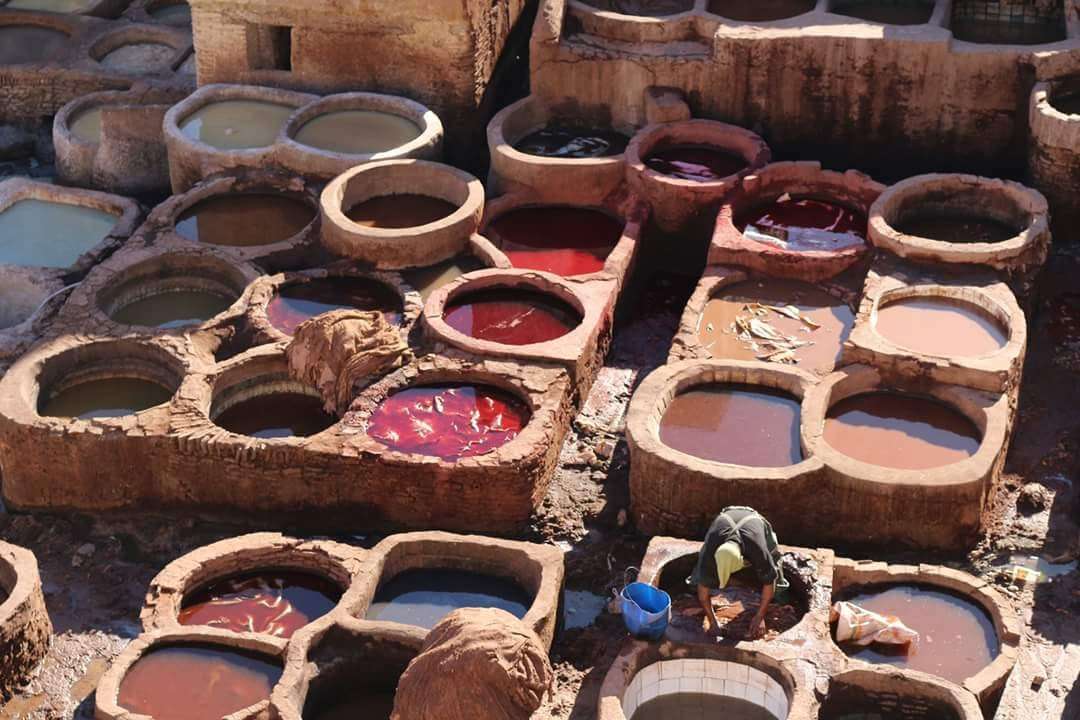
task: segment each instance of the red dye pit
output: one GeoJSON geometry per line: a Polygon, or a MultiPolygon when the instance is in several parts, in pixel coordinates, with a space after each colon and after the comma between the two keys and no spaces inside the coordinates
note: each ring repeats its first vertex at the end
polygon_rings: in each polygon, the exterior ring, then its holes
{"type": "Polygon", "coordinates": [[[518,208],[499,217],[488,228],[491,239],[501,248],[515,268],[545,271],[564,276],[575,276],[601,271],[607,258],[622,236],[623,223],[605,212],[586,208],[561,206],[518,208]]]}
{"type": "Polygon", "coordinates": [[[842,646],[846,653],[866,662],[887,664],[930,673],[958,683],[974,675],[991,663],[998,653],[999,645],[992,620],[982,607],[965,598],[943,591],[921,586],[904,585],[877,589],[847,599],[861,607],[884,615],[897,617],[905,624],[920,633],[919,643],[913,645],[889,647],[875,644],[865,648],[857,646],[842,646]]]}
{"type": "Polygon", "coordinates": [[[748,163],[743,157],[713,146],[699,145],[677,145],[666,148],[658,149],[645,159],[646,166],[662,174],[680,179],[699,182],[713,182],[732,176],[745,169],[748,163]]]}
{"type": "Polygon", "coordinates": [[[230,577],[212,584],[186,598],[178,619],[181,625],[204,625],[236,632],[257,632],[284,638],[291,637],[295,631],[329,612],[336,604],[342,593],[335,584],[319,576],[293,571],[280,571],[230,577]]]}
{"type": "Polygon", "coordinates": [[[313,317],[339,309],[348,309],[382,311],[389,324],[400,325],[403,310],[401,298],[394,290],[380,282],[366,278],[343,277],[339,278],[327,278],[289,285],[280,288],[267,306],[267,316],[272,326],[288,335],[292,335],[301,323],[313,317]]]}
{"type": "Polygon", "coordinates": [[[585,159],[616,156],[624,152],[629,141],[628,137],[611,129],[601,128],[588,128],[571,125],[553,123],[530,134],[518,142],[514,147],[519,151],[527,154],[545,157],[569,159],[585,159]]]}
{"type": "Polygon", "coordinates": [[[510,345],[525,345],[553,340],[567,334],[580,324],[581,316],[572,306],[553,296],[545,293],[505,289],[494,289],[465,294],[447,304],[443,316],[444,321],[455,330],[474,338],[510,345]]]}
{"type": "Polygon", "coordinates": [[[862,213],[834,203],[808,198],[794,198],[784,196],[775,202],[756,208],[736,219],[736,226],[743,232],[757,241],[775,245],[791,250],[835,250],[864,244],[867,232],[867,217],[862,213]]]}
{"type": "Polygon", "coordinates": [[[231,649],[194,645],[181,645],[152,650],[133,665],[121,682],[117,701],[120,706],[132,712],[159,720],[205,720],[225,717],[268,699],[272,689],[282,674],[282,668],[263,657],[231,649]]]}
{"type": "Polygon", "coordinates": [[[392,395],[382,402],[371,417],[367,433],[395,451],[438,457],[446,461],[479,455],[489,452],[513,440],[528,422],[531,413],[525,403],[510,393],[489,386],[470,384],[441,384],[407,388],[392,395]]]}

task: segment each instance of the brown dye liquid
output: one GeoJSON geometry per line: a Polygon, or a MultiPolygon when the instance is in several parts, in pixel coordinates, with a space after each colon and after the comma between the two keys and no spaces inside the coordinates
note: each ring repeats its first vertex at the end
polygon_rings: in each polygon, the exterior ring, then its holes
{"type": "Polygon", "coordinates": [[[224,648],[195,645],[179,645],[152,650],[134,664],[120,682],[118,704],[131,712],[152,717],[156,720],[208,720],[221,718],[266,700],[282,673],[282,668],[265,657],[224,648]]]}
{"type": "Polygon", "coordinates": [[[346,216],[355,223],[368,227],[394,229],[418,227],[443,219],[457,210],[457,206],[443,199],[421,194],[404,193],[374,197],[355,205],[347,210],[346,216]]]}
{"type": "Polygon", "coordinates": [[[842,346],[853,326],[855,317],[850,307],[814,285],[792,280],[770,279],[740,283],[723,290],[722,294],[707,303],[698,325],[698,340],[714,359],[754,360],[770,351],[760,346],[755,350],[751,343],[739,338],[737,331],[731,330],[737,318],[750,316],[747,306],[758,304],[779,307],[793,305],[818,328],[771,310],[761,319],[782,335],[814,343],[794,349],[797,366],[814,372],[828,372],[834,368],[840,357],[842,346]]]}
{"type": "Polygon", "coordinates": [[[884,0],[878,1],[874,0],[866,1],[855,0],[835,6],[831,12],[842,15],[877,23],[903,26],[925,24],[930,20],[934,7],[933,3],[909,2],[900,2],[884,0]]]}
{"type": "Polygon", "coordinates": [[[1036,23],[1013,22],[994,20],[985,20],[970,18],[955,18],[950,25],[954,38],[961,41],[983,44],[1018,45],[1037,45],[1062,41],[1066,39],[1065,23],[1063,19],[1036,23]]]}
{"type": "Polygon", "coordinates": [[[103,108],[99,106],[87,109],[77,114],[71,121],[69,127],[70,131],[77,137],[82,140],[89,143],[99,143],[101,135],[102,112],[103,108]]]}
{"type": "Polygon", "coordinates": [[[710,0],[708,7],[709,12],[731,20],[743,22],[764,22],[780,20],[797,16],[812,11],[816,4],[815,0],[710,0]]]}
{"type": "Polygon", "coordinates": [[[784,467],[800,462],[802,457],[799,435],[800,404],[796,398],[786,393],[759,386],[729,384],[700,386],[674,397],[660,421],[659,435],[661,442],[676,450],[715,462],[757,467],[784,467]]]}
{"type": "Polygon", "coordinates": [[[235,300],[206,290],[173,290],[144,296],[125,305],[112,313],[111,318],[116,322],[131,325],[164,329],[172,329],[201,324],[229,308],[235,300]]]}
{"type": "Polygon", "coordinates": [[[350,154],[371,154],[385,152],[395,149],[417,138],[421,132],[420,128],[409,119],[391,113],[366,110],[345,110],[325,113],[305,123],[296,134],[294,139],[301,144],[332,152],[350,154]]]}
{"type": "Polygon", "coordinates": [[[305,704],[302,716],[304,720],[389,720],[394,708],[395,692],[382,690],[375,688],[357,688],[336,695],[330,699],[315,703],[305,704]]]}
{"type": "Polygon", "coordinates": [[[585,0],[587,4],[598,9],[628,15],[646,17],[661,17],[686,12],[693,9],[693,0],[585,0]]]}
{"type": "Polygon", "coordinates": [[[925,470],[960,462],[975,454],[981,442],[981,435],[970,419],[951,407],[933,398],[890,392],[869,392],[841,400],[829,409],[824,429],[824,440],[837,451],[860,461],[883,467],[908,470],[925,470]]]}
{"type": "Polygon", "coordinates": [[[1050,99],[1050,103],[1053,108],[1065,114],[1072,115],[1080,115],[1080,91],[1059,96],[1054,96],[1050,99]]]}
{"type": "Polygon", "coordinates": [[[1010,225],[991,218],[971,216],[958,213],[918,215],[904,218],[895,225],[895,229],[905,234],[942,241],[958,243],[995,243],[1004,241],[1016,236],[1020,230],[1010,225]]]}
{"type": "Polygon", "coordinates": [[[923,586],[904,585],[870,591],[847,599],[860,607],[884,615],[897,617],[906,625],[920,633],[919,642],[910,646],[892,647],[876,644],[863,648],[852,645],[841,645],[847,654],[867,662],[891,665],[929,673],[959,683],[974,675],[992,662],[999,652],[999,644],[992,620],[982,607],[960,596],[923,586]]]}
{"type": "Polygon", "coordinates": [[[121,378],[94,380],[76,384],[46,399],[39,407],[39,414],[43,416],[79,418],[84,419],[121,417],[142,411],[169,401],[174,393],[156,382],[135,378],[121,378]]]}
{"type": "Polygon", "coordinates": [[[330,428],[336,421],[335,417],[325,412],[321,399],[307,394],[282,392],[257,396],[231,406],[214,419],[215,424],[233,433],[264,439],[311,436],[330,428]]]}
{"type": "Polygon", "coordinates": [[[249,247],[268,245],[288,240],[303,230],[315,217],[315,211],[305,203],[288,196],[251,193],[235,193],[210,197],[197,203],[181,214],[175,225],[176,232],[182,237],[191,241],[220,246],[249,247]]]}
{"type": "Polygon", "coordinates": [[[765,707],[747,700],[730,696],[715,694],[681,692],[659,696],[640,705],[629,720],[702,720],[715,718],[725,720],[777,720],[765,707]]]}
{"type": "Polygon", "coordinates": [[[467,273],[483,268],[485,266],[471,255],[461,255],[428,267],[403,270],[401,274],[405,281],[417,291],[425,302],[432,292],[467,273]]]}
{"type": "Polygon", "coordinates": [[[0,27],[0,65],[45,62],[51,60],[65,49],[69,41],[69,36],[61,31],[50,28],[27,25],[10,25],[0,27]]]}
{"type": "Polygon", "coordinates": [[[879,335],[900,347],[917,352],[940,356],[974,357],[993,353],[1005,346],[1007,337],[1000,325],[986,313],[973,305],[944,298],[922,298],[912,297],[889,303],[879,309],[875,328],[879,335]]]}

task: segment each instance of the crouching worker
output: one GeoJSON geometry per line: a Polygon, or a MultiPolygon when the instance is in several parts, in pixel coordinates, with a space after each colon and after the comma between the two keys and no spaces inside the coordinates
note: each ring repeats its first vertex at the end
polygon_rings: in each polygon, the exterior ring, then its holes
{"type": "Polygon", "coordinates": [[[767,520],[750,507],[728,507],[714,520],[707,533],[690,582],[696,584],[699,603],[707,615],[710,635],[719,635],[720,628],[711,600],[712,591],[725,588],[733,574],[748,567],[752,570],[761,586],[760,608],[751,621],[749,632],[749,638],[758,638],[764,634],[766,613],[777,589],[787,587],[780,564],[780,554],[775,534],[767,520]]]}

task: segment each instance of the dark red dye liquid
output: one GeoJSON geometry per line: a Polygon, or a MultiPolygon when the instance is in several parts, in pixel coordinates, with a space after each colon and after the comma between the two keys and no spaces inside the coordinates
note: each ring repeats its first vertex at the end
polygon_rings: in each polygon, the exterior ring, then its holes
{"type": "Polygon", "coordinates": [[[342,593],[339,587],[327,579],[307,573],[292,571],[276,571],[236,576],[215,582],[185,598],[179,617],[180,625],[205,625],[236,632],[257,632],[284,638],[291,637],[295,631],[329,612],[337,603],[342,593]]]}
{"type": "Polygon", "coordinates": [[[698,145],[678,145],[659,149],[646,158],[645,163],[647,167],[665,175],[681,179],[700,182],[709,182],[716,181],[732,176],[745,169],[748,163],[743,157],[712,146],[698,145]]]}
{"type": "Polygon", "coordinates": [[[266,700],[282,673],[282,668],[265,657],[226,648],[198,645],[180,645],[151,650],[132,666],[120,684],[117,702],[120,706],[132,712],[162,720],[205,720],[221,718],[266,700]]]}
{"type": "Polygon", "coordinates": [[[804,198],[802,199],[787,199],[756,208],[738,219],[737,226],[741,232],[750,224],[756,227],[781,230],[796,229],[812,229],[841,234],[850,234],[865,239],[867,230],[867,218],[864,214],[836,204],[814,199],[804,198]]]}
{"type": "Polygon", "coordinates": [[[487,453],[513,440],[527,423],[531,413],[523,401],[507,392],[488,386],[468,384],[442,384],[407,388],[388,397],[373,413],[368,429],[369,435],[395,450],[453,460],[487,453]]]}
{"type": "Polygon", "coordinates": [[[515,149],[527,154],[545,157],[572,159],[583,159],[616,156],[624,153],[629,141],[629,137],[610,129],[598,129],[559,124],[551,124],[526,136],[515,145],[515,149]]]}
{"type": "Polygon", "coordinates": [[[572,306],[550,295],[544,293],[503,289],[492,289],[467,294],[448,303],[443,316],[444,321],[457,331],[474,338],[511,345],[525,345],[553,340],[567,334],[580,324],[581,316],[572,306]]]}
{"type": "Polygon", "coordinates": [[[319,398],[299,393],[287,393],[283,392],[257,396],[238,403],[227,409],[214,419],[215,424],[233,433],[264,439],[312,436],[334,425],[336,419],[325,411],[319,398]]]}
{"type": "Polygon", "coordinates": [[[267,306],[267,314],[271,325],[283,333],[291,336],[300,324],[313,317],[339,309],[348,309],[381,311],[391,325],[400,325],[403,309],[401,298],[394,290],[380,282],[366,278],[343,277],[322,279],[288,285],[279,289],[267,306]]]}
{"type": "Polygon", "coordinates": [[[598,272],[622,235],[623,222],[603,212],[591,209],[563,206],[519,208],[498,217],[489,227],[491,238],[507,256],[514,267],[551,272],[563,276],[572,276],[598,272]]]}

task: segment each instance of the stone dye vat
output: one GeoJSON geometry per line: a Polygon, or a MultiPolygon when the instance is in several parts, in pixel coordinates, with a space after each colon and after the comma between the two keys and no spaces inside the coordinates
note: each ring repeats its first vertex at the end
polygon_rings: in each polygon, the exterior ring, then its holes
{"type": "Polygon", "coordinates": [[[368,620],[379,622],[394,622],[430,629],[453,610],[464,608],[497,608],[506,611],[520,619],[524,617],[531,603],[531,598],[513,582],[494,576],[454,569],[425,568],[403,571],[379,587],[365,616],[368,620]]]}
{"type": "Polygon", "coordinates": [[[5,24],[0,26],[0,64],[9,65],[16,65],[47,62],[66,49],[70,41],[69,35],[62,30],[48,26],[27,24],[5,24]]]}
{"type": "Polygon", "coordinates": [[[673,361],[693,358],[749,361],[759,359],[789,364],[817,375],[829,374],[839,363],[842,349],[855,323],[855,313],[836,290],[799,281],[748,275],[739,270],[714,265],[707,270],[686,307],[669,359],[673,361]]]}
{"type": "Polygon", "coordinates": [[[978,720],[983,714],[976,699],[969,694],[946,683],[927,678],[916,679],[905,675],[870,669],[853,669],[842,672],[831,679],[828,692],[816,717],[820,720],[856,720],[868,715],[885,720],[978,720]]]}
{"type": "Polygon", "coordinates": [[[1013,395],[1018,392],[1027,341],[1027,321],[1011,290],[1003,283],[991,281],[965,285],[966,280],[900,271],[886,264],[874,266],[867,278],[858,318],[844,352],[845,363],[865,363],[910,376],[921,376],[944,382],[1013,395]]]}
{"type": "Polygon", "coordinates": [[[375,160],[403,158],[441,159],[443,128],[440,119],[427,108],[408,99],[374,93],[348,93],[323,97],[269,87],[242,85],[205,85],[171,109],[164,120],[173,190],[181,193],[200,180],[223,171],[277,167],[308,179],[326,181],[353,167],[375,160]]]}
{"type": "Polygon", "coordinates": [[[1021,623],[1009,604],[995,590],[963,572],[935,566],[888,566],[883,563],[861,562],[839,559],[834,564],[834,600],[847,599],[869,609],[897,616],[908,626],[920,631],[919,644],[905,651],[874,646],[859,650],[843,648],[850,658],[849,667],[860,668],[883,664],[927,673],[963,687],[984,703],[1002,688],[1016,661],[1021,623]]]}
{"type": "Polygon", "coordinates": [[[254,393],[221,397],[211,410],[211,416],[215,425],[233,434],[262,439],[304,438],[318,434],[329,428],[336,422],[336,418],[323,410],[323,399],[312,389],[287,382],[283,379],[278,382],[269,382],[254,393]]]}
{"type": "Polygon", "coordinates": [[[0,698],[8,698],[13,691],[25,681],[46,655],[51,641],[52,627],[46,608],[36,558],[30,551],[0,541],[0,629],[0,652],[5,659],[0,670],[0,698]]]}
{"type": "Polygon", "coordinates": [[[504,108],[488,124],[487,137],[492,166],[488,186],[491,195],[527,191],[551,202],[579,202],[600,203],[624,182],[623,157],[633,131],[629,126],[612,127],[603,107],[593,107],[579,103],[549,106],[532,97],[527,97],[504,108]]]}
{"type": "Polygon", "coordinates": [[[890,187],[876,201],[870,212],[870,238],[874,246],[914,262],[929,264],[945,264],[960,270],[974,268],[989,269],[1014,283],[1027,295],[1035,275],[1045,261],[1050,243],[1047,201],[1040,193],[1013,182],[962,175],[925,175],[909,178],[890,187]]]}
{"type": "Polygon", "coordinates": [[[314,214],[309,206],[300,201],[267,193],[236,193],[211,197],[197,203],[186,210],[176,219],[175,232],[181,237],[190,241],[209,245],[242,247],[261,246],[285,242],[299,233],[314,221],[314,214]]]}
{"type": "MultiPolygon", "coordinates": [[[[634,394],[627,420],[627,436],[631,453],[631,508],[636,524],[646,532],[692,535],[703,533],[720,509],[733,504],[749,504],[763,511],[820,483],[822,464],[813,454],[805,452],[798,434],[802,421],[801,399],[817,379],[805,371],[768,363],[712,360],[690,360],[666,365],[649,375],[634,394]],[[717,443],[718,433],[739,432],[739,441],[717,443]]],[[[783,520],[772,519],[779,533],[783,520]]]]}
{"type": "Polygon", "coordinates": [[[1033,186],[1045,195],[1050,204],[1052,229],[1057,233],[1067,234],[1080,220],[1080,206],[1075,199],[1080,188],[1080,154],[1076,151],[1080,144],[1080,77],[1066,76],[1037,83],[1031,93],[1028,113],[1031,135],[1027,157],[1028,176],[1033,186]]]}
{"type": "Polygon", "coordinates": [[[485,270],[470,273],[436,291],[427,302],[424,313],[424,332],[433,340],[477,355],[557,363],[566,367],[574,381],[577,396],[584,397],[600,369],[611,341],[617,284],[611,277],[577,281],[542,272],[511,270],[485,270]]]}
{"type": "Polygon", "coordinates": [[[769,148],[758,135],[739,127],[709,120],[696,119],[648,126],[636,134],[626,151],[626,175],[629,186],[649,202],[656,224],[665,231],[680,230],[698,215],[727,195],[743,177],[766,165],[772,156],[769,148]]]}
{"type": "Polygon", "coordinates": [[[153,25],[131,25],[100,36],[88,50],[90,57],[108,72],[126,75],[158,75],[172,72],[191,50],[191,39],[189,34],[177,29],[153,25]]]}
{"type": "Polygon", "coordinates": [[[425,161],[389,160],[356,167],[335,178],[323,191],[321,202],[324,247],[335,255],[361,260],[380,269],[397,269],[420,266],[448,259],[467,248],[471,237],[478,229],[484,206],[483,186],[473,176],[449,166],[425,161]]]}
{"type": "Polygon", "coordinates": [[[856,263],[868,248],[866,219],[872,205],[885,187],[856,171],[841,173],[823,170],[817,162],[782,162],[768,165],[744,178],[740,186],[724,199],[717,217],[708,257],[709,264],[742,266],[768,275],[814,282],[831,278],[856,263]]]}

